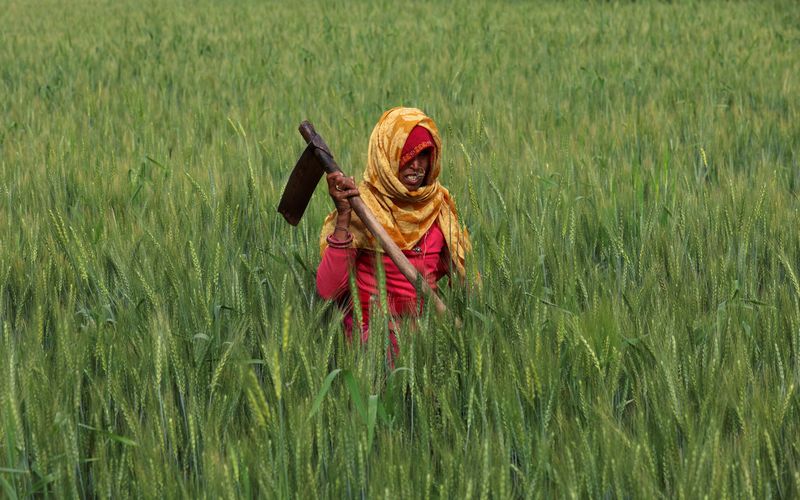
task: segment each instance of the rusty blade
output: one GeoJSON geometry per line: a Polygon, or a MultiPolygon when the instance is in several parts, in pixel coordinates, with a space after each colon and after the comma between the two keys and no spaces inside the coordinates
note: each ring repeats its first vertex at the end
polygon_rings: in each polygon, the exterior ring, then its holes
{"type": "Polygon", "coordinates": [[[315,147],[313,144],[308,144],[291,173],[278,207],[278,212],[282,214],[288,223],[296,226],[299,222],[307,207],[318,183],[324,172],[323,164],[317,157],[314,151],[315,147]]]}

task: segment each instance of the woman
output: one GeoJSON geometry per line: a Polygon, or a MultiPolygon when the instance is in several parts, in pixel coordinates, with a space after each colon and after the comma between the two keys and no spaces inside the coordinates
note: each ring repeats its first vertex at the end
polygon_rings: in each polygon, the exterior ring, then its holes
{"type": "MultiPolygon", "coordinates": [[[[327,176],[328,188],[336,209],[325,219],[320,238],[322,259],[317,272],[317,289],[322,298],[338,300],[345,309],[344,325],[347,336],[351,339],[354,321],[354,303],[358,305],[362,319],[361,340],[367,340],[371,304],[378,304],[379,293],[376,272],[376,259],[380,258],[385,272],[388,309],[393,318],[406,315],[417,315],[422,301],[417,298],[415,287],[401,273],[388,256],[376,252],[376,241],[356,215],[352,214],[349,198],[359,195],[409,260],[435,290],[437,281],[454,270],[463,279],[465,255],[471,248],[467,232],[458,223],[455,205],[447,189],[439,184],[441,142],[434,122],[418,109],[397,107],[384,113],[373,130],[368,147],[368,161],[363,180],[356,186],[355,180],[336,172],[327,176]],[[349,273],[352,268],[355,274],[357,301],[350,296],[349,273]]],[[[394,331],[390,331],[391,351],[396,356],[399,351],[394,331]]]]}

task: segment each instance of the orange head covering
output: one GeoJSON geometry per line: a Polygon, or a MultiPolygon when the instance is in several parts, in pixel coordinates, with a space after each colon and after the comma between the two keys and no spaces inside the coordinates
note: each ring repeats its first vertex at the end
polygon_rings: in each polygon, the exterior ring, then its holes
{"type": "MultiPolygon", "coordinates": [[[[430,228],[437,221],[443,233],[455,268],[462,277],[465,273],[465,256],[471,249],[468,233],[459,224],[455,204],[447,189],[438,182],[441,166],[440,158],[441,144],[437,128],[433,121],[419,109],[397,107],[386,111],[373,129],[368,146],[368,160],[363,179],[358,186],[362,199],[386,230],[400,249],[407,250],[412,248],[430,228]],[[402,157],[407,162],[423,150],[432,147],[431,164],[424,186],[410,192],[398,177],[402,157]],[[425,129],[420,132],[415,131],[412,140],[408,140],[415,127],[425,129]],[[416,149],[415,153],[406,159],[406,155],[416,149]],[[412,143],[408,150],[404,150],[408,142],[412,143]]],[[[377,242],[358,217],[354,214],[351,220],[350,231],[354,236],[353,247],[379,251],[377,242]]],[[[322,252],[327,246],[326,238],[334,231],[336,215],[335,209],[325,220],[320,237],[320,244],[322,252]]]]}

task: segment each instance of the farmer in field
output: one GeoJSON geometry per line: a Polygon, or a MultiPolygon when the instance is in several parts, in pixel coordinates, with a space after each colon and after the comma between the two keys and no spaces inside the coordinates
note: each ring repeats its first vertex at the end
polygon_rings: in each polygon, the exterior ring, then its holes
{"type": "MultiPolygon", "coordinates": [[[[467,232],[459,225],[455,205],[447,189],[439,183],[441,142],[434,121],[418,109],[397,107],[384,113],[374,128],[369,141],[367,165],[363,180],[357,185],[352,177],[346,177],[339,172],[327,175],[328,188],[336,209],[325,219],[320,238],[322,259],[317,272],[317,289],[322,298],[338,300],[345,312],[344,323],[346,335],[351,339],[354,326],[354,307],[359,306],[362,318],[361,338],[364,342],[368,336],[370,308],[379,303],[379,292],[376,271],[376,259],[380,258],[385,271],[389,313],[394,317],[419,315],[422,300],[418,300],[415,286],[406,279],[388,256],[375,251],[378,243],[351,209],[349,198],[359,195],[404,254],[435,291],[438,279],[453,272],[463,278],[465,274],[465,255],[471,248],[467,232]],[[348,274],[353,270],[358,297],[351,297],[348,274]]],[[[395,331],[390,331],[391,355],[396,356],[399,351],[395,331]]]]}

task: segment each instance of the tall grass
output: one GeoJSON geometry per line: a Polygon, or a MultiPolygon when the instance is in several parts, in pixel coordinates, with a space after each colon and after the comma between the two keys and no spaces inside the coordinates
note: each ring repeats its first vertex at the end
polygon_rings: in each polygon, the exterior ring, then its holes
{"type": "Polygon", "coordinates": [[[383,497],[793,497],[800,494],[800,237],[797,229],[800,182],[800,11],[794,3],[556,5],[441,3],[401,6],[389,2],[225,3],[11,2],[0,8],[0,489],[5,496],[152,497],[170,496],[383,497]],[[444,183],[451,189],[474,241],[471,272],[481,271],[483,286],[468,293],[458,283],[443,289],[453,314],[440,318],[428,312],[400,333],[401,355],[394,373],[385,364],[386,323],[377,318],[367,347],[346,344],[337,311],[314,295],[318,229],[331,204],[321,187],[298,229],[287,227],[274,208],[303,143],[295,128],[305,117],[313,121],[347,171],[360,175],[371,128],[383,110],[398,104],[418,106],[434,117],[443,132],[444,183]],[[315,407],[326,377],[337,369],[329,390],[315,407]]]}

